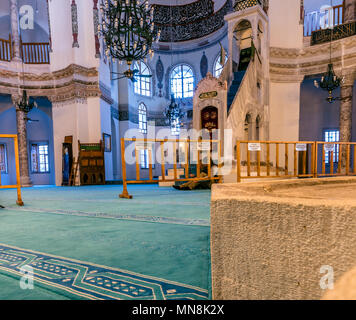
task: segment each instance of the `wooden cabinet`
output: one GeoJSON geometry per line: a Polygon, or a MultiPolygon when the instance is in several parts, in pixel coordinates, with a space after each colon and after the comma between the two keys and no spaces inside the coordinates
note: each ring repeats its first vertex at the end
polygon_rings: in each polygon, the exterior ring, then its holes
{"type": "Polygon", "coordinates": [[[105,172],[104,151],[104,147],[102,141],[99,143],[81,143],[78,140],[79,157],[80,181],[81,185],[101,185],[105,184],[105,172]]]}

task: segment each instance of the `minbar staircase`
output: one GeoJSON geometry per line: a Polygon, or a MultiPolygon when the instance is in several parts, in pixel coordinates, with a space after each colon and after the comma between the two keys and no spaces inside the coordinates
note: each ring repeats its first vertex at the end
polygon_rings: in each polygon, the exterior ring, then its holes
{"type": "Polygon", "coordinates": [[[244,70],[240,71],[234,72],[234,78],[229,89],[227,97],[227,106],[228,110],[227,111],[229,112],[231,106],[240,86],[246,72],[246,70],[244,70]]]}

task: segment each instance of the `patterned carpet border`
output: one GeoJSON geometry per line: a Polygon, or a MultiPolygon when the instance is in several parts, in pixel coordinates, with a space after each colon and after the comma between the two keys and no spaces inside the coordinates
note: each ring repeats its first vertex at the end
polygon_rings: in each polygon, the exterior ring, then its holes
{"type": "Polygon", "coordinates": [[[17,211],[33,212],[40,213],[48,213],[65,215],[78,216],[92,217],[99,218],[104,218],[120,220],[127,220],[145,222],[150,222],[170,224],[188,225],[195,226],[203,226],[207,227],[210,226],[210,221],[203,219],[193,219],[185,218],[167,217],[151,216],[143,215],[132,215],[128,214],[122,215],[117,215],[99,212],[91,212],[71,210],[53,210],[49,209],[29,208],[6,208],[6,210],[17,211]]]}
{"type": "Polygon", "coordinates": [[[143,275],[125,270],[103,266],[91,263],[38,252],[7,245],[0,243],[0,270],[19,276],[23,276],[20,271],[21,267],[26,265],[32,267],[34,272],[34,284],[41,283],[61,291],[65,291],[87,299],[96,300],[145,299],[149,300],[192,299],[197,300],[208,299],[208,291],[200,288],[149,276],[143,275]]]}

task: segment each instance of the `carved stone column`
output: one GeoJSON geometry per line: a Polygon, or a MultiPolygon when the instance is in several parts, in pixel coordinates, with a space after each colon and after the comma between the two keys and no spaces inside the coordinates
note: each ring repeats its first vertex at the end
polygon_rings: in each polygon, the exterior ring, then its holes
{"type": "MultiPolygon", "coordinates": [[[[29,167],[28,154],[27,131],[27,124],[26,120],[27,114],[23,111],[18,108],[15,103],[16,109],[16,115],[17,129],[19,149],[20,173],[21,186],[25,187],[32,186],[32,182],[29,176],[29,167]]],[[[18,101],[19,96],[13,96],[13,102],[18,101]]]]}
{"type": "Polygon", "coordinates": [[[11,29],[13,44],[14,57],[13,60],[17,61],[21,61],[20,45],[19,24],[19,15],[18,4],[18,0],[11,0],[10,4],[11,22],[11,29]]]}
{"type": "MultiPolygon", "coordinates": [[[[353,79],[349,79],[341,86],[341,94],[340,109],[339,120],[340,142],[347,142],[351,141],[352,135],[352,103],[353,83],[353,79]]],[[[341,160],[342,168],[346,168],[346,148],[343,148],[341,155],[341,160]]]]}
{"type": "Polygon", "coordinates": [[[356,5],[355,0],[344,0],[344,11],[345,9],[344,16],[344,22],[351,22],[356,20],[356,5]]]}

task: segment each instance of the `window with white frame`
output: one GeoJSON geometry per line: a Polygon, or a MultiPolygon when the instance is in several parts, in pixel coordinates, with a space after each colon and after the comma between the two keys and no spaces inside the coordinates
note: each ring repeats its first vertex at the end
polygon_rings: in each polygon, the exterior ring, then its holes
{"type": "Polygon", "coordinates": [[[139,126],[139,131],[142,133],[146,134],[147,132],[147,109],[145,104],[144,103],[140,103],[138,108],[139,126]]]}
{"type": "Polygon", "coordinates": [[[32,173],[49,173],[49,148],[48,143],[44,142],[45,143],[31,143],[31,169],[32,173]]]}
{"type": "Polygon", "coordinates": [[[221,56],[220,54],[216,57],[213,68],[213,73],[216,78],[219,78],[224,67],[228,59],[228,58],[225,54],[225,60],[223,64],[221,64],[221,56]]]}
{"type": "MultiPolygon", "coordinates": [[[[327,142],[338,142],[339,140],[339,130],[331,129],[329,129],[324,131],[324,141],[327,142]]],[[[338,162],[339,156],[339,145],[337,145],[335,144],[334,146],[333,159],[334,157],[333,162],[338,162]]],[[[329,152],[325,152],[325,163],[329,164],[330,162],[329,156],[329,152]]]]}
{"type": "Polygon", "coordinates": [[[6,148],[6,144],[2,143],[0,143],[0,173],[7,173],[7,157],[6,148]]]}
{"type": "Polygon", "coordinates": [[[149,167],[149,156],[148,149],[141,149],[140,152],[140,163],[141,169],[148,169],[149,167]]]}
{"type": "Polygon", "coordinates": [[[189,66],[184,64],[180,64],[173,69],[170,75],[170,84],[171,92],[175,98],[186,98],[193,97],[194,81],[194,75],[192,70],[189,66]]]}
{"type": "Polygon", "coordinates": [[[133,66],[134,70],[139,70],[139,72],[135,75],[134,80],[135,78],[134,87],[134,92],[137,94],[145,96],[151,96],[151,72],[148,66],[143,62],[139,61],[140,62],[134,62],[133,66]]]}

